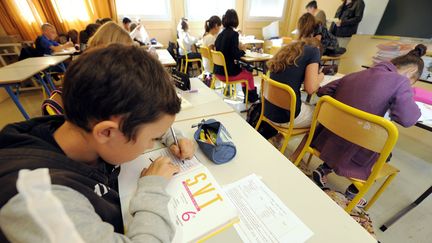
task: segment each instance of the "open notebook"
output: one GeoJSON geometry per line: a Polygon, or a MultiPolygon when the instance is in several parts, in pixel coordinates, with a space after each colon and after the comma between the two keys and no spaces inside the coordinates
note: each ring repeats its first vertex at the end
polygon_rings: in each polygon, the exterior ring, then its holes
{"type": "Polygon", "coordinates": [[[139,177],[141,171],[144,167],[148,167],[150,163],[150,159],[155,159],[161,156],[166,156],[171,158],[173,162],[178,164],[181,169],[180,173],[173,177],[166,189],[167,192],[172,198],[168,206],[171,218],[176,227],[176,232],[173,242],[195,242],[204,240],[214,235],[238,222],[238,213],[208,169],[204,166],[194,157],[190,160],[185,160],[184,164],[172,155],[167,148],[163,148],[150,152],[146,153],[131,162],[122,165],[121,172],[119,176],[119,190],[122,203],[122,208],[124,223],[127,228],[132,218],[128,210],[129,206],[129,202],[136,190],[139,177]]]}

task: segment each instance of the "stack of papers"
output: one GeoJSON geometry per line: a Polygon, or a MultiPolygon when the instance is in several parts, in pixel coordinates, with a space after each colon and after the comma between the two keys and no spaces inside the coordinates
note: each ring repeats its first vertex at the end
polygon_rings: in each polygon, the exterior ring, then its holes
{"type": "Polygon", "coordinates": [[[279,242],[302,243],[309,239],[313,234],[311,230],[289,209],[285,205],[260,179],[257,175],[254,174],[224,187],[225,193],[239,211],[240,215],[240,223],[234,226],[243,241],[250,243],[275,243],[279,242]]]}
{"type": "Polygon", "coordinates": [[[386,43],[377,45],[378,51],[374,57],[373,58],[373,63],[375,64],[379,63],[383,61],[389,61],[394,58],[403,55],[407,53],[412,49],[415,47],[411,44],[406,44],[399,42],[390,42],[386,43]]]}

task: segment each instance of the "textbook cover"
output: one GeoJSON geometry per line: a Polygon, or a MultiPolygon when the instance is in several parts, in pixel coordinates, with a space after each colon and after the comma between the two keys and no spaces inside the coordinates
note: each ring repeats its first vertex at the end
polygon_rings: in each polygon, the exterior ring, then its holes
{"type": "Polygon", "coordinates": [[[231,226],[239,221],[237,210],[228,198],[208,169],[199,162],[195,156],[190,160],[184,160],[184,164],[169,152],[169,148],[162,148],[144,154],[133,161],[122,165],[121,171],[119,177],[119,189],[122,205],[123,218],[126,230],[132,218],[128,210],[129,202],[137,188],[137,183],[140,173],[144,167],[148,167],[150,163],[150,159],[153,160],[161,156],[166,156],[171,158],[173,162],[180,166],[180,173],[174,176],[171,180],[166,189],[167,193],[172,197],[168,207],[172,222],[176,228],[176,233],[172,242],[178,243],[183,242],[198,242],[203,241],[231,226]]]}

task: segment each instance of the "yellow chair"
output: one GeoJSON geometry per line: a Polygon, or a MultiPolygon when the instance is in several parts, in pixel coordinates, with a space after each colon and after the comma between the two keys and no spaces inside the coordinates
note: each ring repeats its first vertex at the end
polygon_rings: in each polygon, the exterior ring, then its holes
{"type": "Polygon", "coordinates": [[[201,65],[202,71],[203,69],[203,67],[202,62],[200,58],[196,58],[190,59],[189,58],[187,54],[187,51],[182,40],[178,39],[177,38],[177,42],[178,44],[180,49],[182,49],[182,50],[185,55],[183,56],[181,56],[181,64],[180,71],[185,73],[186,74],[187,74],[188,64],[191,63],[199,62],[201,65]]]}
{"type": "Polygon", "coordinates": [[[398,131],[395,125],[390,121],[382,117],[371,114],[357,109],[342,103],[328,96],[322,96],[315,109],[309,135],[305,145],[301,152],[294,163],[297,167],[306,152],[319,157],[320,151],[310,147],[317,125],[320,124],[335,134],[354,144],[358,145],[374,152],[379,153],[379,156],[373,167],[370,175],[366,181],[361,180],[354,178],[348,178],[357,188],[359,192],[344,210],[350,213],[360,200],[368,191],[374,182],[381,178],[386,178],[383,184],[376,192],[364,209],[368,210],[374,203],[398,173],[398,169],[386,163],[388,157],[397,141],[398,135],[398,131]]]}
{"type": "MultiPolygon", "coordinates": [[[[204,64],[203,58],[205,58],[208,60],[210,67],[212,75],[213,73],[213,69],[214,69],[211,55],[210,50],[208,47],[201,46],[200,48],[199,46],[199,52],[201,53],[202,61],[204,64]]],[[[215,78],[213,74],[212,76],[212,81],[211,86],[210,88],[214,89],[214,80],[215,78]]],[[[204,75],[204,70],[203,73],[204,75]]]]}
{"type": "Polygon", "coordinates": [[[261,100],[262,106],[261,113],[259,119],[255,128],[257,131],[262,121],[266,122],[284,136],[284,141],[280,150],[281,153],[284,153],[289,141],[290,137],[298,135],[307,133],[309,130],[309,128],[294,128],[294,124],[296,109],[296,97],[295,93],[292,88],[288,85],[275,81],[271,79],[267,76],[263,74],[261,85],[261,100]],[[264,106],[265,100],[277,106],[290,111],[290,117],[289,126],[285,127],[279,126],[275,124],[269,119],[264,115],[264,106]]]}
{"type": "MultiPolygon", "coordinates": [[[[248,89],[249,91],[248,81],[243,79],[244,80],[240,80],[230,81],[229,79],[225,58],[222,52],[218,51],[211,50],[212,63],[215,65],[218,65],[223,67],[225,76],[225,80],[223,80],[217,79],[220,81],[226,84],[225,90],[224,91],[224,95],[227,96],[227,87],[233,85],[234,85],[234,95],[236,96],[237,92],[236,91],[236,84],[239,83],[244,83],[246,88],[245,101],[246,109],[248,105],[248,89]]],[[[214,83],[217,77],[216,76],[212,83],[211,87],[214,87],[215,85],[214,83]]]]}

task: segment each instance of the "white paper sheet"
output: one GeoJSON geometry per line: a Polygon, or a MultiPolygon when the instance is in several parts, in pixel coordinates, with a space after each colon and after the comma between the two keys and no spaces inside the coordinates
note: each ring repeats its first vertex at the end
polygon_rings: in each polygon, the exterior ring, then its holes
{"type": "Polygon", "coordinates": [[[334,81],[343,77],[343,75],[339,74],[335,74],[334,76],[326,75],[325,75],[323,80],[320,84],[320,87],[322,87],[334,81]]]}
{"type": "Polygon", "coordinates": [[[312,231],[290,210],[284,204],[255,174],[251,175],[229,185],[224,188],[227,195],[240,212],[240,223],[234,226],[242,240],[249,243],[283,243],[287,242],[294,243],[299,243],[304,242],[313,235],[312,231]]]}
{"type": "Polygon", "coordinates": [[[430,105],[420,102],[416,102],[416,103],[421,111],[421,117],[417,120],[420,122],[424,121],[428,121],[432,120],[432,105],[430,105]]]}

